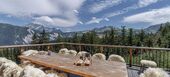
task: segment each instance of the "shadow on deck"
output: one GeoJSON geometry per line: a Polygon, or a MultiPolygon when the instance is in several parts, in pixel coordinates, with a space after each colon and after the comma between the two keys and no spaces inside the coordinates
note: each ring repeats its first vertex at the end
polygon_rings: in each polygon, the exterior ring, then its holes
{"type": "MultiPolygon", "coordinates": [[[[128,71],[128,77],[139,77],[140,73],[139,72],[140,68],[135,66],[131,66],[133,67],[127,67],[128,71]]],[[[168,73],[170,76],[170,71],[168,73]]]]}
{"type": "Polygon", "coordinates": [[[128,71],[128,77],[139,77],[139,72],[140,68],[138,67],[133,66],[131,67],[127,67],[128,71]]]}

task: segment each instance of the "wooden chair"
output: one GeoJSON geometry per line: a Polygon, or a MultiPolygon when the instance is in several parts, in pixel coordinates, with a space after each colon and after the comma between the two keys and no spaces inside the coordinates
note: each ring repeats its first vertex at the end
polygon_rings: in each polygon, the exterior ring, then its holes
{"type": "Polygon", "coordinates": [[[157,67],[157,63],[153,61],[149,60],[142,60],[140,61],[141,67],[140,68],[140,72],[143,72],[145,68],[149,67],[153,67],[153,68],[157,67]]]}
{"type": "Polygon", "coordinates": [[[122,62],[126,63],[125,62],[124,58],[118,55],[114,54],[113,54],[109,56],[108,61],[113,61],[122,62]]]}
{"type": "Polygon", "coordinates": [[[102,60],[106,60],[106,56],[104,54],[100,53],[97,53],[93,55],[92,58],[93,59],[102,60]]]}
{"type": "Polygon", "coordinates": [[[77,51],[75,50],[69,50],[69,55],[76,56],[77,55],[77,51]]]}
{"type": "Polygon", "coordinates": [[[163,69],[157,68],[149,68],[145,70],[144,73],[140,74],[140,76],[138,77],[170,77],[167,72],[166,73],[163,69]]]}
{"type": "Polygon", "coordinates": [[[58,54],[63,54],[64,55],[69,54],[69,50],[67,48],[63,48],[59,50],[58,54]]]}
{"type": "Polygon", "coordinates": [[[84,51],[81,51],[76,55],[80,56],[84,55],[89,52],[84,51]]]}

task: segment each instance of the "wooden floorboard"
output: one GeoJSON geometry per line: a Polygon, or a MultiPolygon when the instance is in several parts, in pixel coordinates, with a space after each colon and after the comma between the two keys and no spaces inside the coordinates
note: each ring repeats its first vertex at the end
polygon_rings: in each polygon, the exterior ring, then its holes
{"type": "Polygon", "coordinates": [[[131,68],[128,67],[128,77],[139,77],[139,70],[131,68]]]}
{"type": "MultiPolygon", "coordinates": [[[[135,66],[131,66],[133,67],[127,67],[128,71],[128,77],[139,77],[140,73],[139,72],[140,68],[135,66]]],[[[170,71],[168,71],[167,72],[170,76],[170,71]]]]}

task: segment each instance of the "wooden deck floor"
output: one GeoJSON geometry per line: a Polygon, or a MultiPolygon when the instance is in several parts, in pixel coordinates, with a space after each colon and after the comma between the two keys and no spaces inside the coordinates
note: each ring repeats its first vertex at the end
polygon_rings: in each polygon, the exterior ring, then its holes
{"type": "Polygon", "coordinates": [[[139,67],[127,67],[128,69],[128,77],[139,77],[139,67]]]}
{"type": "MultiPolygon", "coordinates": [[[[128,71],[128,77],[139,77],[140,73],[139,72],[140,68],[135,66],[131,66],[133,67],[127,67],[128,71]]],[[[170,75],[170,71],[167,71],[169,75],[170,75]]]]}
{"type": "MultiPolygon", "coordinates": [[[[133,66],[131,67],[127,67],[128,71],[128,77],[139,77],[139,67],[133,66]]],[[[69,77],[82,77],[80,76],[69,74],[69,77]]],[[[170,76],[170,71],[169,74],[170,76]]]]}
{"type": "MultiPolygon", "coordinates": [[[[131,67],[127,67],[128,71],[127,69],[128,73],[128,77],[139,77],[140,73],[139,75],[139,67],[133,66],[131,67]]],[[[82,76],[72,75],[74,74],[69,74],[69,77],[80,77],[82,76]]],[[[170,71],[169,74],[170,76],[170,71]]]]}

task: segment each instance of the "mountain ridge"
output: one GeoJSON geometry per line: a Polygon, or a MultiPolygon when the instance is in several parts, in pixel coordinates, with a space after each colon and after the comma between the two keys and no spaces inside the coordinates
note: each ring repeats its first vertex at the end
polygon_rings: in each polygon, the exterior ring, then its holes
{"type": "MultiPolygon", "coordinates": [[[[57,35],[61,35],[63,37],[71,37],[76,33],[82,34],[90,31],[92,30],[89,30],[74,32],[64,32],[57,28],[50,28],[40,24],[31,23],[24,26],[11,25],[11,24],[4,23],[0,23],[0,34],[1,36],[0,41],[0,45],[6,45],[21,44],[28,44],[32,41],[32,37],[35,32],[38,33],[42,32],[43,29],[45,29],[45,31],[49,33],[50,37],[50,40],[54,40],[59,36],[57,35]]],[[[153,25],[149,27],[144,29],[144,31],[149,32],[155,32],[159,29],[161,25],[159,24],[157,25],[153,25]]],[[[101,34],[105,32],[105,31],[111,29],[109,28],[113,26],[106,26],[104,27],[97,28],[91,29],[93,30],[99,34],[101,34]]],[[[117,27],[116,29],[118,29],[117,27]]]]}

